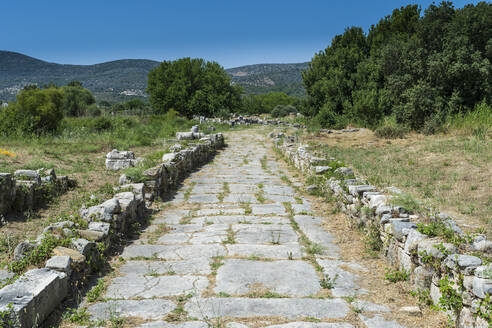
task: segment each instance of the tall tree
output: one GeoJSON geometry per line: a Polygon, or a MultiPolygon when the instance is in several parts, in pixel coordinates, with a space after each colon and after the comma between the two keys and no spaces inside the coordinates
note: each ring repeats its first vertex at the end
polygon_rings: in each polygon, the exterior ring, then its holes
{"type": "Polygon", "coordinates": [[[238,109],[240,105],[240,88],[231,85],[230,77],[220,65],[214,62],[208,62],[201,59],[184,58],[174,61],[164,61],[149,73],[147,91],[150,96],[150,102],[156,112],[163,113],[173,109],[190,118],[194,115],[212,116],[216,113],[223,109],[234,110],[238,109]]]}

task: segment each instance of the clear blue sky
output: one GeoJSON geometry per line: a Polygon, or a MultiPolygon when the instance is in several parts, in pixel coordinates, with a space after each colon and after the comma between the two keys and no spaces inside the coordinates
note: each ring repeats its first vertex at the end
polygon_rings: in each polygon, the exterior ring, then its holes
{"type": "MultiPolygon", "coordinates": [[[[391,13],[392,9],[408,4],[418,4],[425,8],[433,1],[378,0],[374,1],[362,0],[195,0],[84,0],[80,1],[66,0],[0,0],[0,49],[20,52],[46,61],[71,64],[90,64],[125,58],[141,58],[159,60],[166,60],[189,56],[215,60],[227,68],[256,63],[283,63],[309,61],[315,52],[325,48],[336,34],[342,33],[347,26],[355,25],[367,29],[382,17],[391,13]]],[[[467,3],[475,3],[479,1],[453,1],[456,7],[462,7],[467,3]]]]}

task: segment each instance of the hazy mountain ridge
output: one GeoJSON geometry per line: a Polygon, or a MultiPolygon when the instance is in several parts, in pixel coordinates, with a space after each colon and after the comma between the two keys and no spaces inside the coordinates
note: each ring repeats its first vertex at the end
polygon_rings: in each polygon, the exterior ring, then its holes
{"type": "MultiPolygon", "coordinates": [[[[92,91],[98,100],[121,100],[128,99],[128,96],[145,96],[148,72],[160,63],[156,61],[141,59],[126,59],[113,61],[92,65],[75,65],[51,63],[18,53],[6,51],[0,51],[0,99],[7,100],[14,100],[17,92],[24,86],[30,84],[44,85],[52,82],[58,85],[63,85],[73,80],[81,81],[85,87],[92,91]]],[[[298,64],[265,64],[249,65],[226,70],[231,76],[233,82],[243,86],[246,93],[261,93],[271,91],[285,91],[290,94],[300,95],[304,94],[300,72],[308,67],[306,62],[298,64]]]]}

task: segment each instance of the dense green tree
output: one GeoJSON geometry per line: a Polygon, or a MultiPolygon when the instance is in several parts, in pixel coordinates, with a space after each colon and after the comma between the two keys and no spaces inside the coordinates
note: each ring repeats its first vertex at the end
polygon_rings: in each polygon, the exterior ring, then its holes
{"type": "Polygon", "coordinates": [[[437,5],[432,3],[420,16],[421,10],[416,4],[396,9],[370,28],[366,38],[359,28],[349,28],[341,35],[336,36],[329,47],[314,56],[303,78],[308,96],[304,113],[316,117],[319,123],[326,126],[339,125],[343,122],[350,121],[372,127],[378,124],[384,117],[392,115],[397,121],[414,129],[429,132],[435,131],[439,124],[445,121],[446,116],[470,110],[483,100],[490,104],[492,97],[492,3],[482,2],[456,10],[451,2],[445,1],[437,5]]]}
{"type": "Polygon", "coordinates": [[[63,93],[57,88],[42,89],[36,88],[29,88],[21,91],[17,96],[17,101],[9,104],[10,105],[0,112],[0,133],[7,135],[23,134],[24,135],[51,133],[57,130],[63,117],[63,110],[62,106],[63,100],[63,93]]]}
{"type": "Polygon", "coordinates": [[[248,114],[257,115],[267,113],[271,113],[274,108],[279,105],[282,106],[286,106],[290,105],[295,107],[299,106],[299,99],[295,97],[289,96],[282,92],[270,92],[264,94],[250,95],[243,97],[242,109],[240,110],[244,113],[248,114]]]}
{"type": "Polygon", "coordinates": [[[164,61],[149,73],[147,91],[150,96],[150,102],[156,112],[160,113],[164,113],[171,109],[178,111],[179,113],[188,117],[195,115],[212,116],[216,113],[226,108],[232,111],[237,110],[240,105],[240,91],[239,87],[232,86],[230,78],[223,68],[218,63],[205,61],[202,59],[183,58],[175,61],[164,61]]]}
{"type": "Polygon", "coordinates": [[[66,116],[76,116],[74,117],[82,116],[86,114],[86,109],[91,105],[95,103],[95,99],[91,92],[87,89],[83,88],[81,83],[76,81],[72,81],[66,86],[60,88],[64,95],[63,100],[63,109],[66,116]]]}

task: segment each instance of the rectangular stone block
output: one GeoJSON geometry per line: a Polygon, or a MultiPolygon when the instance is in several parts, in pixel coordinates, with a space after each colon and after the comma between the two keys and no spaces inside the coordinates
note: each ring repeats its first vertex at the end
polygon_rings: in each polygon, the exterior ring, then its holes
{"type": "MultiPolygon", "coordinates": [[[[30,270],[12,284],[7,286],[0,290],[0,312],[10,312],[9,318],[14,322],[14,327],[25,328],[35,327],[43,322],[46,318],[61,302],[66,296],[68,292],[68,279],[66,274],[45,268],[30,270]]],[[[0,324],[6,324],[1,322],[0,324]]]]}

